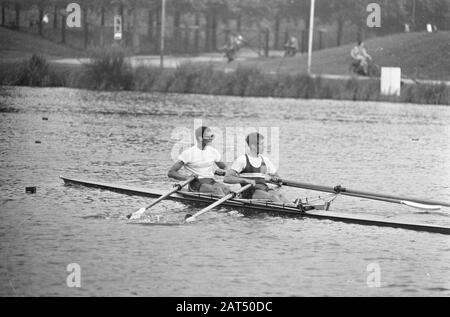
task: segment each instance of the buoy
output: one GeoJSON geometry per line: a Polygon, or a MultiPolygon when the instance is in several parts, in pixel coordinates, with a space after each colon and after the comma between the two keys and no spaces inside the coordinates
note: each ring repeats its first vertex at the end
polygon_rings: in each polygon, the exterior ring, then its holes
{"type": "Polygon", "coordinates": [[[32,187],[27,187],[25,188],[25,192],[29,194],[32,194],[36,193],[36,186],[30,186],[32,187]]]}

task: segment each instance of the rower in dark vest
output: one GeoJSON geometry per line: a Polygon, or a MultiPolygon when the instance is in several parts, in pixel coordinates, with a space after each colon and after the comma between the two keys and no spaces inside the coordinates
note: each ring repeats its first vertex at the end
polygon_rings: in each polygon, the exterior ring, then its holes
{"type": "Polygon", "coordinates": [[[249,134],[246,138],[247,150],[248,150],[246,154],[238,157],[227,172],[223,182],[233,184],[241,184],[241,186],[245,186],[247,184],[253,184],[252,188],[247,190],[242,193],[242,198],[249,199],[265,199],[278,202],[289,202],[282,194],[277,191],[270,188],[267,184],[266,180],[267,176],[272,182],[278,182],[280,178],[279,178],[276,167],[273,164],[268,157],[261,155],[264,151],[264,136],[257,132],[249,134]]]}

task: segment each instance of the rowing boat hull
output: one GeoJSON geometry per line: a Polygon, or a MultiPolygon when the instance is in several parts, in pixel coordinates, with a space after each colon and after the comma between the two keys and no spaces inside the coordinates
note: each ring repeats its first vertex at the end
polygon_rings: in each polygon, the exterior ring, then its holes
{"type": "MultiPolygon", "coordinates": [[[[238,199],[234,199],[224,203],[223,206],[253,212],[274,214],[278,215],[308,217],[323,220],[329,220],[347,223],[365,225],[394,228],[450,235],[450,228],[446,227],[424,224],[409,223],[388,221],[372,217],[356,216],[339,212],[340,213],[328,212],[329,204],[306,205],[306,211],[302,211],[292,206],[281,205],[276,203],[267,203],[255,202],[238,199]]],[[[66,185],[79,185],[87,187],[100,189],[128,195],[155,198],[160,197],[163,193],[159,191],[113,184],[70,178],[60,176],[66,185]]],[[[180,192],[172,195],[168,199],[184,203],[199,205],[208,205],[219,199],[215,196],[202,194],[185,192],[180,192]]]]}

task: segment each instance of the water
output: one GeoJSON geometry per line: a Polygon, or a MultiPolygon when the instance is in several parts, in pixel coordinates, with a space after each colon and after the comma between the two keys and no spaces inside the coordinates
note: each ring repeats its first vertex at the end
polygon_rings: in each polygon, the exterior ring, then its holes
{"type": "MultiPolygon", "coordinates": [[[[0,91],[0,295],[125,296],[337,296],[346,295],[369,296],[450,296],[450,238],[443,235],[305,219],[295,219],[267,216],[245,217],[238,212],[222,209],[205,214],[194,224],[177,225],[185,215],[199,209],[172,202],[163,202],[153,208],[153,213],[138,224],[124,220],[124,215],[148,204],[152,200],[84,188],[63,186],[59,174],[120,184],[169,189],[172,183],[164,176],[172,163],[171,152],[177,141],[171,135],[182,127],[192,129],[194,119],[203,119],[203,123],[221,128],[250,126],[279,128],[279,158],[280,174],[294,180],[332,186],[339,184],[356,189],[450,201],[450,107],[375,103],[273,99],[134,93],[104,93],[65,89],[10,88],[2,87],[0,91]],[[67,266],[75,262],[81,266],[81,288],[68,288],[66,282],[67,266]],[[381,269],[380,287],[368,287],[369,268],[372,263],[381,269]],[[37,194],[25,194],[24,187],[37,185],[37,194]],[[152,222],[157,215],[160,219],[161,226],[152,222]]],[[[332,207],[335,212],[375,215],[393,220],[429,223],[450,226],[449,209],[427,213],[409,207],[348,197],[338,197],[332,207]]],[[[317,195],[306,191],[286,189],[286,195],[291,198],[317,195]]]]}

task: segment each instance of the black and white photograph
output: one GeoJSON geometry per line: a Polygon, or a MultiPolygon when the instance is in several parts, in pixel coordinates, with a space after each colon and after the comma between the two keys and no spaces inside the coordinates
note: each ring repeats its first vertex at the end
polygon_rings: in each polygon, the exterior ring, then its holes
{"type": "Polygon", "coordinates": [[[450,0],[0,0],[0,297],[151,297],[164,312],[193,312],[203,315],[225,312],[281,313],[280,299],[310,297],[450,297],[450,0]]]}

